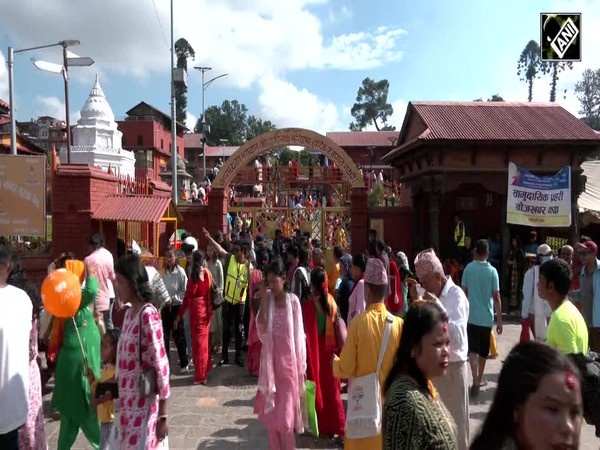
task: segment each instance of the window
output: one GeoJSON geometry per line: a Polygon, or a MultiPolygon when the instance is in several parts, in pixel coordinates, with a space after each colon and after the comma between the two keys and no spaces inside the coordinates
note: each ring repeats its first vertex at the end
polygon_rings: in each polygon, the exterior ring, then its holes
{"type": "Polygon", "coordinates": [[[137,145],[139,146],[143,146],[143,135],[138,135],[137,138],[137,145]]]}
{"type": "Polygon", "coordinates": [[[172,143],[170,143],[169,146],[169,152],[172,152],[172,143]]]}
{"type": "Polygon", "coordinates": [[[161,143],[160,145],[161,149],[164,149],[164,141],[161,137],[161,143]]]}

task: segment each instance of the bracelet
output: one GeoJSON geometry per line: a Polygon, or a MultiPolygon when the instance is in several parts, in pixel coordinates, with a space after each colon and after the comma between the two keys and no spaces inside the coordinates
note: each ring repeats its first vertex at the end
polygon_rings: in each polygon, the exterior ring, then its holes
{"type": "Polygon", "coordinates": [[[160,415],[159,418],[160,420],[164,420],[162,419],[166,420],[168,417],[168,415],[166,414],[162,415],[160,415]]]}

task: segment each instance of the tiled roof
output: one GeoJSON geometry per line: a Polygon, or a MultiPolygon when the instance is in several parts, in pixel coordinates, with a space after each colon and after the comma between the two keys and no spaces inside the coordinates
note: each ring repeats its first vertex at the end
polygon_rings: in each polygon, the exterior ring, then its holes
{"type": "Polygon", "coordinates": [[[187,133],[185,134],[184,135],[184,148],[191,148],[198,149],[202,147],[202,133],[187,133]]]}
{"type": "Polygon", "coordinates": [[[410,105],[423,120],[430,132],[421,139],[430,140],[491,140],[514,141],[533,140],[538,141],[599,140],[594,130],[556,103],[522,103],[500,102],[415,102],[409,105],[409,116],[411,112],[410,105]]]}
{"type": "Polygon", "coordinates": [[[105,199],[93,214],[92,218],[97,220],[112,221],[124,221],[141,222],[158,223],[165,214],[171,201],[170,197],[163,197],[147,195],[113,195],[105,197],[105,199]]]}
{"type": "Polygon", "coordinates": [[[239,148],[238,146],[208,146],[208,144],[205,148],[206,157],[229,157],[233,155],[239,148]]]}
{"type": "Polygon", "coordinates": [[[327,132],[325,136],[329,138],[341,147],[393,147],[397,142],[399,135],[399,131],[362,131],[356,132],[349,131],[345,132],[327,132]]]}

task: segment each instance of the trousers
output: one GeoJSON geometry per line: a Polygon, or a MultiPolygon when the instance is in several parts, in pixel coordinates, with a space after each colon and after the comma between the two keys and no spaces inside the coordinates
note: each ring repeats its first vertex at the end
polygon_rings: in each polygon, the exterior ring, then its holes
{"type": "Polygon", "coordinates": [[[231,329],[233,324],[233,326],[235,337],[235,354],[236,358],[241,356],[243,333],[243,325],[245,305],[244,303],[239,303],[233,304],[227,301],[225,301],[222,306],[223,332],[222,359],[228,360],[228,353],[231,336],[231,329]]]}
{"type": "Polygon", "coordinates": [[[179,360],[179,365],[181,369],[187,367],[189,362],[187,353],[185,333],[183,327],[175,329],[173,328],[174,322],[178,315],[180,305],[174,305],[172,306],[166,306],[162,308],[161,315],[163,330],[163,334],[165,345],[165,349],[170,358],[170,351],[169,353],[171,337],[175,343],[177,349],[179,360]]]}
{"type": "Polygon", "coordinates": [[[87,439],[95,450],[99,450],[100,436],[100,424],[95,414],[91,417],[82,418],[83,422],[77,422],[68,418],[65,414],[61,414],[60,421],[60,426],[57,450],[70,450],[72,447],[77,437],[80,428],[87,439]]]}

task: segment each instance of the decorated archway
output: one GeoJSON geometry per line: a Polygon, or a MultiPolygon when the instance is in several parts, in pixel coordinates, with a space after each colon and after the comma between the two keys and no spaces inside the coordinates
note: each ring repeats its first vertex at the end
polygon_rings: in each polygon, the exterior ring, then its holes
{"type": "Polygon", "coordinates": [[[351,189],[351,201],[350,212],[351,220],[352,250],[362,251],[366,248],[367,236],[367,196],[365,183],[356,165],[344,150],[329,138],[313,131],[299,128],[286,128],[265,133],[244,144],[226,161],[213,182],[208,204],[209,212],[208,222],[211,230],[218,229],[226,230],[227,224],[228,201],[226,193],[238,173],[244,169],[249,163],[273,149],[290,146],[300,146],[325,155],[335,166],[343,180],[351,189]]]}
{"type": "Polygon", "coordinates": [[[258,157],[275,148],[289,146],[301,146],[313,150],[317,150],[323,154],[338,167],[347,181],[354,188],[364,188],[365,184],[356,165],[343,149],[330,139],[320,134],[310,130],[298,128],[286,128],[265,133],[242,145],[222,167],[214,181],[213,188],[227,188],[239,170],[258,157]]]}

